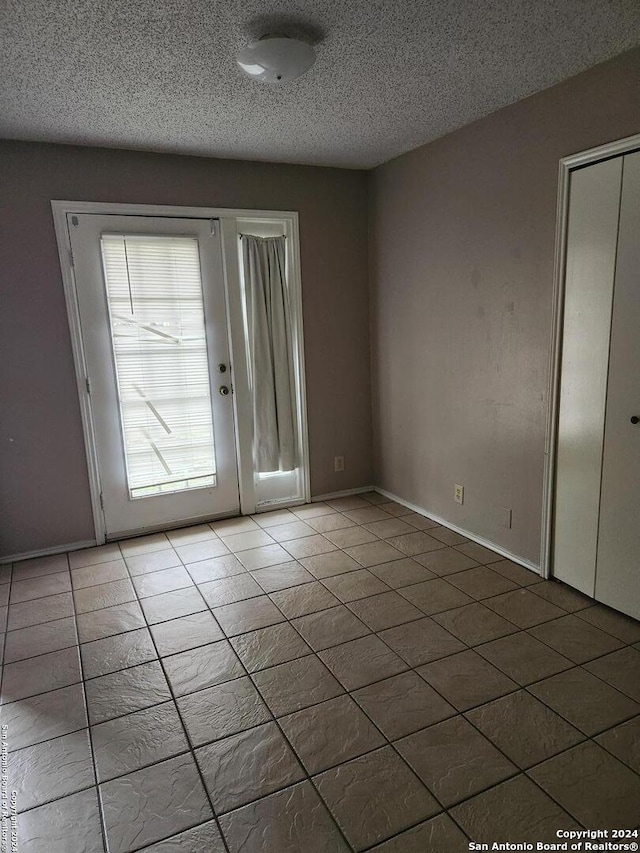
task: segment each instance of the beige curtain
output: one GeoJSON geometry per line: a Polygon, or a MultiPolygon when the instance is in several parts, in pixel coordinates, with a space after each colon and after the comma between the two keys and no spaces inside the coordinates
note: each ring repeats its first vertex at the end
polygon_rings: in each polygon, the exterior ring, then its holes
{"type": "Polygon", "coordinates": [[[286,246],[284,237],[262,238],[243,234],[242,242],[252,380],[254,424],[254,458],[257,472],[288,471],[298,467],[295,424],[296,402],[293,367],[290,311],[285,273],[286,246]]]}

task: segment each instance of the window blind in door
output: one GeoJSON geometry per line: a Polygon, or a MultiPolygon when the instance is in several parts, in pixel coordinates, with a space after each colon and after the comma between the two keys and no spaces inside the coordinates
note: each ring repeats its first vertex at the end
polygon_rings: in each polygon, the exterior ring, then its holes
{"type": "Polygon", "coordinates": [[[102,257],[129,493],[134,498],[216,485],[216,467],[201,273],[197,238],[192,237],[104,234],[101,238],[102,257]]]}

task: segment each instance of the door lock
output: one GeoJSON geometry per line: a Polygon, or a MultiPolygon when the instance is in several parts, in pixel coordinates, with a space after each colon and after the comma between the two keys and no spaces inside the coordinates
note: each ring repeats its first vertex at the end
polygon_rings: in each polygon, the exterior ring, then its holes
{"type": "Polygon", "coordinates": [[[218,366],[219,372],[221,373],[225,373],[227,370],[227,365],[224,363],[220,363],[218,366]]]}
{"type": "Polygon", "coordinates": [[[630,419],[631,423],[634,424],[634,425],[639,423],[640,421],[640,417],[636,416],[632,416],[630,419]]]}
{"type": "Polygon", "coordinates": [[[219,391],[219,393],[223,396],[227,396],[230,392],[228,387],[223,385],[224,386],[220,386],[219,391]]]}

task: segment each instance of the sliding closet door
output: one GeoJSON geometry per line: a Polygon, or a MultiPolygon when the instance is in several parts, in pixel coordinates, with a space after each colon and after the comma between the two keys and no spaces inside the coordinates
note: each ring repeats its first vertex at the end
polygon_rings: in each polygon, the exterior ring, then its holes
{"type": "Polygon", "coordinates": [[[623,157],[623,178],[610,345],[600,515],[595,593],[597,599],[636,618],[640,618],[640,422],[634,423],[631,418],[640,418],[640,151],[623,157]]]}
{"type": "Polygon", "coordinates": [[[561,372],[554,526],[553,575],[593,597],[595,588],[597,544],[610,330],[615,270],[622,163],[621,157],[574,171],[571,175],[566,264],[564,318],[561,372]]]}

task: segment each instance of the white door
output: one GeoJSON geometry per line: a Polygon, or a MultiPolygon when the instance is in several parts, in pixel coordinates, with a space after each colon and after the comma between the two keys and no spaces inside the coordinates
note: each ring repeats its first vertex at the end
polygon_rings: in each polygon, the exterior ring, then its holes
{"type": "Polygon", "coordinates": [[[238,481],[220,231],[215,221],[133,216],[69,214],[68,218],[92,419],[93,435],[107,539],[239,512],[238,481]]]}
{"type": "Polygon", "coordinates": [[[624,156],[611,332],[602,469],[602,482],[595,590],[595,598],[636,618],[640,617],[640,152],[624,156]]]}

